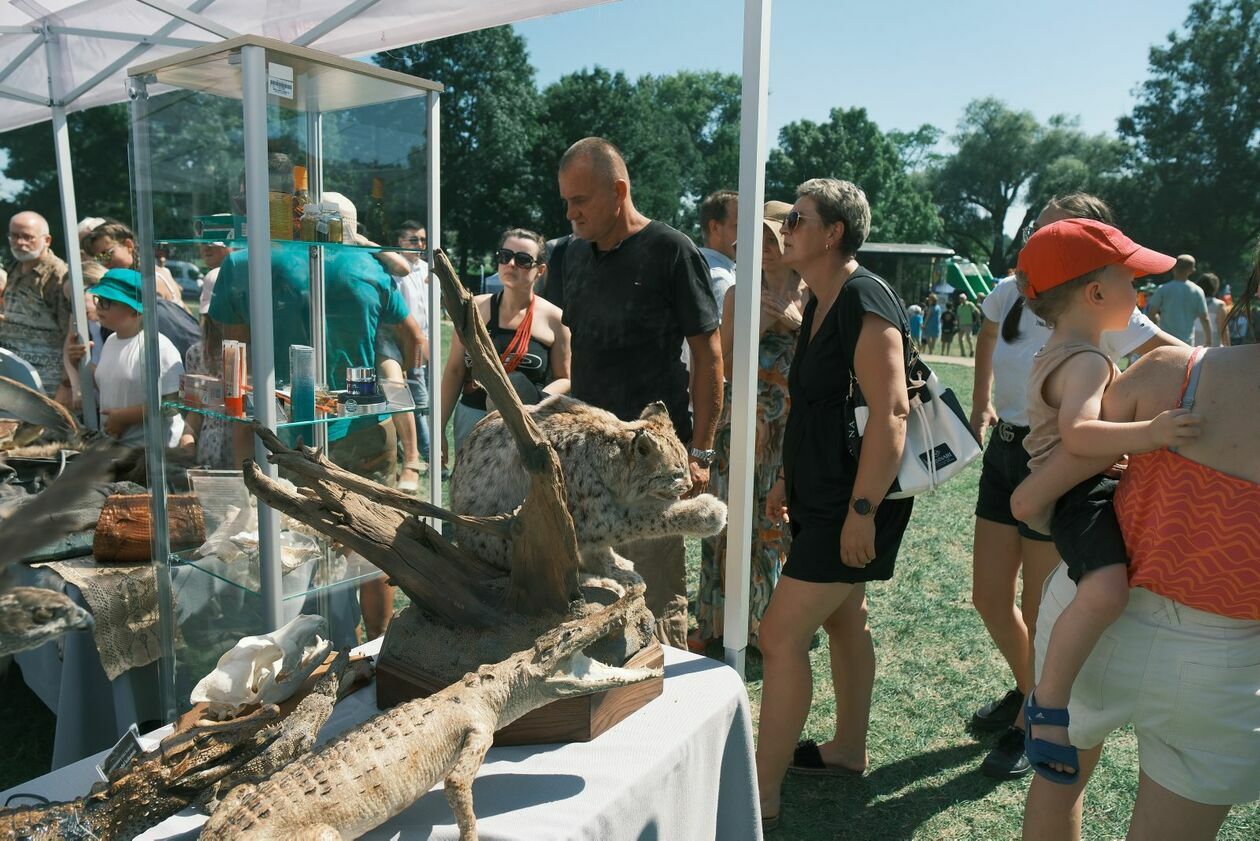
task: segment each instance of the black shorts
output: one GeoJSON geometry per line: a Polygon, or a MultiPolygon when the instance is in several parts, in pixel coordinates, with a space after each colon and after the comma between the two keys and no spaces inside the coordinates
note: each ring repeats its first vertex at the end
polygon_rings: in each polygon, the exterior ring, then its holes
{"type": "Polygon", "coordinates": [[[1114,497],[1117,481],[1099,474],[1079,484],[1062,496],[1056,504],[1051,523],[1051,530],[1055,545],[1062,559],[1066,562],[1071,579],[1078,583],[1086,572],[1115,564],[1128,565],[1128,556],[1114,506],[1114,497]]]}
{"type": "MultiPolygon", "coordinates": [[[[781,574],[798,580],[816,583],[855,583],[892,579],[897,555],[912,512],[913,503],[911,499],[883,500],[875,514],[875,559],[864,567],[850,567],[841,561],[840,541],[844,520],[816,523],[803,523],[791,519],[792,544],[781,574]]],[[[850,510],[846,516],[858,516],[850,510]]]]}
{"type": "Polygon", "coordinates": [[[1029,429],[999,421],[998,425],[991,431],[988,445],[984,454],[975,517],[1004,525],[1016,526],[1021,536],[1029,539],[1049,542],[1051,538],[1030,528],[1012,515],[1009,501],[1015,489],[1030,473],[1028,466],[1029,456],[1022,443],[1029,429]]]}

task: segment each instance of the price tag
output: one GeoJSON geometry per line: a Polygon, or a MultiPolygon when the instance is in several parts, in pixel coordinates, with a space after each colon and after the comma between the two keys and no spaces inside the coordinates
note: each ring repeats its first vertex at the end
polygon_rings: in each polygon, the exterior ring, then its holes
{"type": "Polygon", "coordinates": [[[289,66],[268,62],[268,93],[287,99],[292,99],[294,95],[294,79],[293,68],[289,66]]]}
{"type": "Polygon", "coordinates": [[[138,739],[138,728],[134,722],[128,730],[120,739],[96,768],[98,774],[102,780],[108,781],[110,774],[126,766],[137,756],[142,753],[143,749],[138,739]]]}

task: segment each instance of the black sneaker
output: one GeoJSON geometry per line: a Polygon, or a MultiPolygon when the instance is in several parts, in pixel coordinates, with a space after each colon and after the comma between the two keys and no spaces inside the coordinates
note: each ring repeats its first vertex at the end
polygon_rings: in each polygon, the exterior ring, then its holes
{"type": "Polygon", "coordinates": [[[1031,771],[1032,767],[1024,752],[1025,732],[1011,725],[999,738],[996,745],[983,761],[980,767],[981,773],[988,777],[1002,780],[1019,778],[1031,771]]]}
{"type": "Polygon", "coordinates": [[[982,707],[974,713],[970,721],[970,728],[974,731],[982,733],[996,732],[1013,726],[1024,703],[1024,694],[1015,689],[1009,691],[1001,698],[982,707]]]}

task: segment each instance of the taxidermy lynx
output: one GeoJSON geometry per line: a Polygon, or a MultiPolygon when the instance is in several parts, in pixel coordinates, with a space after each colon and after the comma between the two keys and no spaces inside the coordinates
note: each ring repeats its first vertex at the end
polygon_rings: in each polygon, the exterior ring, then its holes
{"type": "MultiPolygon", "coordinates": [[[[726,524],[726,505],[709,493],[681,500],[690,485],[686,450],[676,436],[665,405],[658,402],[647,407],[638,420],[627,422],[606,411],[561,394],[526,409],[559,455],[584,569],[588,573],[620,579],[624,564],[612,547],[636,540],[669,536],[707,537],[719,533],[726,524]]],[[[458,513],[483,516],[514,511],[525,498],[528,480],[511,437],[498,414],[491,414],[470,433],[460,451],[451,481],[451,508],[458,513]]],[[[509,568],[510,543],[487,533],[455,527],[457,542],[487,561],[509,568]]]]}

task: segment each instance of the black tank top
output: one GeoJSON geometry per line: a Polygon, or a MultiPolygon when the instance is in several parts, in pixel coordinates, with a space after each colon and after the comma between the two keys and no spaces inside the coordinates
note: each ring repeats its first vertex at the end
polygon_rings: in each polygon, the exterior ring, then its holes
{"type": "MultiPolygon", "coordinates": [[[[531,336],[526,352],[514,371],[523,375],[540,390],[548,383],[550,378],[549,347],[531,336]]],[[[490,315],[487,326],[495,350],[501,355],[506,351],[515,335],[516,329],[500,327],[500,313],[501,293],[495,293],[490,300],[490,315]]],[[[478,386],[473,392],[462,394],[461,402],[468,407],[484,411],[486,407],[486,392],[478,386]]],[[[471,367],[471,360],[466,352],[465,357],[465,365],[471,367]]]]}

